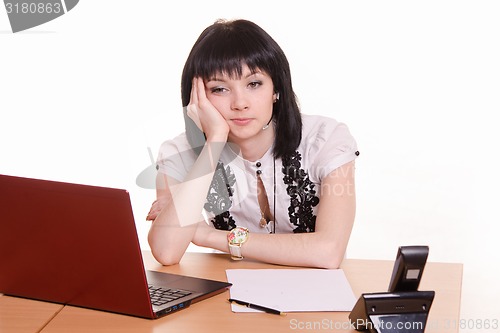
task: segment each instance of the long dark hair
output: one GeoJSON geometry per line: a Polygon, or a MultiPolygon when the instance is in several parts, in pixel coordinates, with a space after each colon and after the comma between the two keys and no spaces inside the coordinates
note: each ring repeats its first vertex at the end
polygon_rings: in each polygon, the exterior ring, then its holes
{"type": "Polygon", "coordinates": [[[188,57],[183,70],[181,84],[181,93],[188,140],[193,148],[201,148],[205,141],[205,137],[186,113],[186,106],[189,104],[193,77],[200,77],[206,80],[218,73],[224,73],[238,79],[242,74],[242,65],[246,64],[252,73],[259,70],[268,74],[272,79],[275,91],[279,94],[279,100],[273,104],[273,122],[275,129],[275,137],[273,153],[275,157],[282,157],[295,151],[301,140],[302,124],[300,112],[292,86],[290,69],[288,61],[283,51],[270,35],[253,22],[245,20],[224,21],[220,19],[204,30],[195,43],[188,57]]]}

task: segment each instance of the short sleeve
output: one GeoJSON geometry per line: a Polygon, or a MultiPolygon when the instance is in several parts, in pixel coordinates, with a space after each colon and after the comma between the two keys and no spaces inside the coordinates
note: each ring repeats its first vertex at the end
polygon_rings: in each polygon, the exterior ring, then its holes
{"type": "Polygon", "coordinates": [[[309,170],[309,174],[313,182],[320,183],[322,179],[336,169],[343,165],[356,159],[359,154],[356,141],[350,132],[346,124],[338,122],[333,119],[325,117],[317,117],[311,122],[305,122],[305,126],[309,127],[309,139],[308,159],[310,163],[309,170]]]}
{"type": "Polygon", "coordinates": [[[185,135],[181,134],[175,138],[164,142],[160,148],[157,160],[157,166],[158,172],[165,174],[181,182],[183,181],[194,163],[197,157],[194,151],[190,146],[185,135]]]}

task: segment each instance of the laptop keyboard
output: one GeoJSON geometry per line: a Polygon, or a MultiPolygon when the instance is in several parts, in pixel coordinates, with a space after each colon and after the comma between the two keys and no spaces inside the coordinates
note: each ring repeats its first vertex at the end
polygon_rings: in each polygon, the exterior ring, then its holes
{"type": "Polygon", "coordinates": [[[167,303],[192,294],[193,293],[185,290],[177,289],[171,289],[153,286],[149,284],[149,290],[152,304],[156,306],[160,306],[167,303]]]}

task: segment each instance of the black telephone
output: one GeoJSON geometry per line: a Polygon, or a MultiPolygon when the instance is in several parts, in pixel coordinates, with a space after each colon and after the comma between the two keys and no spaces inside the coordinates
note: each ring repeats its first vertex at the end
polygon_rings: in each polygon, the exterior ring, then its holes
{"type": "Polygon", "coordinates": [[[349,315],[350,322],[357,331],[368,331],[372,333],[423,333],[425,328],[429,311],[435,295],[435,291],[417,291],[427,259],[429,250],[428,246],[401,246],[398,251],[389,285],[388,292],[370,293],[362,294],[349,315]]]}
{"type": "Polygon", "coordinates": [[[427,259],[429,251],[429,246],[401,246],[398,251],[388,289],[389,292],[410,291],[417,291],[427,259]]]}

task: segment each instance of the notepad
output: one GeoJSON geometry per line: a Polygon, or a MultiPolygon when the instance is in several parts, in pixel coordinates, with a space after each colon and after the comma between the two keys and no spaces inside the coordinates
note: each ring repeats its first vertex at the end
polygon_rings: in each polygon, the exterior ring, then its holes
{"type": "MultiPolygon", "coordinates": [[[[342,269],[329,270],[319,269],[227,269],[226,273],[228,281],[233,284],[230,293],[231,298],[237,299],[275,309],[284,312],[338,311],[351,311],[356,301],[353,291],[342,269]]],[[[259,312],[251,309],[233,304],[231,306],[233,312],[259,312]]]]}

